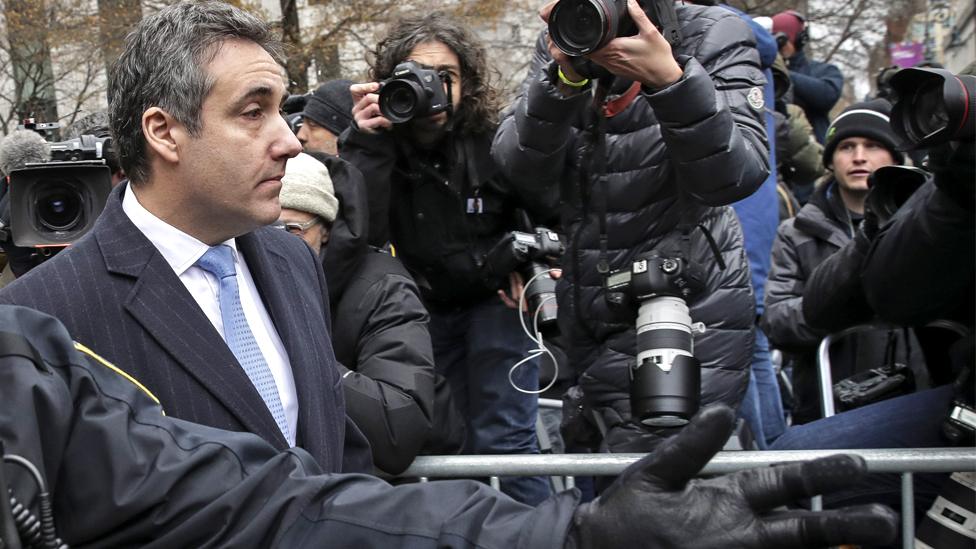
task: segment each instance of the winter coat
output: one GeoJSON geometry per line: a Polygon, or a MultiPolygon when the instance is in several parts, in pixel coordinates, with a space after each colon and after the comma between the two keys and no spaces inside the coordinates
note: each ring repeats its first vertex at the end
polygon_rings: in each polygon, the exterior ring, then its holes
{"type": "Polygon", "coordinates": [[[840,70],[832,64],[808,60],[805,51],[801,50],[788,60],[791,80],[793,84],[794,102],[803,109],[813,128],[817,142],[823,143],[830,120],[830,112],[840,97],[843,89],[844,77],[840,70]]]}
{"type": "Polygon", "coordinates": [[[776,118],[773,108],[775,103],[775,92],[772,72],[770,68],[777,58],[778,50],[775,40],[769,32],[746,14],[728,6],[721,6],[733,12],[746,22],[752,30],[760,57],[760,62],[766,81],[764,88],[765,117],[770,169],[769,175],[757,191],[747,197],[732,204],[740,222],[745,240],[745,246],[750,268],[757,315],[762,313],[764,288],[769,269],[772,244],[779,222],[777,183],[778,183],[777,162],[778,151],[777,147],[776,118]]]}
{"type": "Polygon", "coordinates": [[[780,155],[780,174],[785,182],[791,186],[808,184],[822,177],[824,170],[822,158],[823,146],[814,139],[812,127],[801,108],[793,104],[788,104],[787,109],[789,115],[787,119],[788,129],[787,137],[782,141],[785,146],[784,154],[780,155]]]}
{"type": "Polygon", "coordinates": [[[387,253],[369,247],[365,240],[367,221],[365,186],[359,171],[339,158],[331,157],[326,160],[340,204],[338,216],[331,230],[329,243],[324,250],[323,265],[329,285],[333,330],[333,345],[343,383],[347,412],[370,442],[375,464],[384,471],[395,475],[405,469],[426,444],[448,424],[455,424],[456,412],[435,409],[435,381],[433,353],[427,325],[429,316],[421,301],[416,284],[399,261],[387,253]]]}
{"type": "MultiPolygon", "coordinates": [[[[787,362],[793,365],[793,387],[795,399],[793,418],[795,424],[805,423],[820,417],[820,398],[816,354],[818,345],[829,332],[809,325],[803,309],[822,311],[824,307],[818,302],[804,304],[808,299],[831,299],[834,292],[842,288],[852,274],[844,270],[851,266],[836,262],[838,280],[835,288],[828,287],[824,272],[819,273],[815,283],[825,291],[814,296],[805,290],[814,270],[841,248],[857,257],[857,249],[846,246],[855,235],[855,227],[841,198],[834,178],[829,178],[815,193],[797,215],[781,224],[773,247],[772,266],[766,289],[765,308],[760,324],[773,347],[783,351],[787,362]]],[[[895,360],[902,362],[921,361],[921,353],[910,354],[917,344],[901,330],[881,330],[859,333],[832,345],[830,356],[832,375],[835,382],[848,377],[859,371],[884,365],[890,338],[895,360]]],[[[842,315],[850,325],[871,320],[873,314],[855,309],[851,311],[845,309],[842,315]]],[[[818,325],[842,327],[839,323],[819,321],[818,325]]],[[[923,366],[917,368],[924,375],[923,366]]]]}
{"type": "Polygon", "coordinates": [[[749,271],[738,221],[729,204],[754,192],[769,173],[762,110],[754,98],[761,97],[763,80],[751,30],[734,14],[724,9],[679,4],[676,11],[685,37],[674,53],[685,71],[681,79],[663,90],[644,90],[622,111],[606,120],[606,169],[581,185],[580,167],[592,140],[588,92],[563,98],[558,89],[543,35],[540,39],[523,95],[504,119],[497,134],[492,154],[504,175],[524,191],[559,205],[569,244],[563,261],[564,273],[557,287],[560,325],[568,343],[567,356],[578,372],[589,407],[598,408],[610,430],[630,421],[629,370],[636,354],[635,310],[617,311],[608,306],[599,271],[601,202],[606,207],[606,259],[611,270],[629,268],[635,258],[656,249],[666,252],[679,251],[679,222],[703,225],[691,231],[689,257],[706,269],[706,290],[690,301],[691,318],[707,325],[706,333],[694,336],[695,354],[702,364],[702,401],[738,405],[746,388],[753,336],[754,310],[749,271]],[[727,268],[720,268],[708,239],[712,238],[727,268]],[[746,94],[753,94],[752,108],[746,94]]]}
{"type": "MultiPolygon", "coordinates": [[[[367,134],[352,126],[341,137],[340,154],[363,173],[368,190],[370,224],[368,238],[370,244],[381,246],[388,241],[394,244],[398,256],[416,278],[428,307],[446,309],[469,305],[483,300],[508,283],[508,272],[498,273],[483,267],[483,257],[501,238],[505,232],[516,229],[514,210],[518,207],[508,182],[498,174],[490,156],[492,134],[462,135],[458,132],[447,135],[441,147],[431,151],[423,151],[412,146],[412,141],[400,127],[378,134],[367,134]]],[[[544,222],[537,217],[535,223],[544,222]]]]}

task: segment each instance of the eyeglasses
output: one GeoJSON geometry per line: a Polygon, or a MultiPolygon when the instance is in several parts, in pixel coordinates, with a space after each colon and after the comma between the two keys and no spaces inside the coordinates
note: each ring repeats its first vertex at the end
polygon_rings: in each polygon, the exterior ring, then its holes
{"type": "Polygon", "coordinates": [[[298,235],[302,235],[310,228],[317,224],[322,220],[318,217],[314,217],[314,218],[304,223],[292,222],[285,222],[279,221],[273,224],[272,226],[279,229],[285,230],[292,234],[298,235]]]}

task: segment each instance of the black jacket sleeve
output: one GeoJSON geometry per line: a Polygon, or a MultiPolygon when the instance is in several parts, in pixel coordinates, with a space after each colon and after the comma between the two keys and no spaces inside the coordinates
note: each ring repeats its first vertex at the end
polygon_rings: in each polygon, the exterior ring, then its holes
{"type": "MultiPolygon", "coordinates": [[[[881,227],[866,258],[863,273],[864,287],[868,301],[881,318],[892,323],[908,325],[920,325],[946,316],[949,312],[958,311],[961,305],[972,306],[976,244],[976,228],[973,211],[964,207],[930,181],[913,194],[888,223],[881,227]]],[[[966,324],[973,320],[970,308],[966,324]]],[[[972,179],[964,184],[972,185],[972,179]]]]}
{"type": "Polygon", "coordinates": [[[773,245],[770,271],[765,287],[764,312],[760,320],[760,325],[772,344],[777,348],[789,350],[801,349],[816,345],[828,332],[815,329],[809,325],[804,317],[802,300],[806,283],[797,251],[798,230],[794,228],[795,218],[791,218],[780,225],[773,245]]]}
{"type": "MultiPolygon", "coordinates": [[[[420,300],[418,288],[407,275],[390,273],[376,279],[357,279],[350,282],[340,301],[335,315],[344,321],[337,324],[335,334],[336,354],[339,359],[348,414],[369,440],[375,464],[384,471],[395,475],[407,468],[431,434],[433,416],[434,382],[434,358],[427,324],[429,316],[420,300]]],[[[397,260],[385,254],[374,252],[368,255],[364,263],[368,272],[371,264],[397,260]]]]}
{"type": "Polygon", "coordinates": [[[362,174],[366,183],[367,192],[369,225],[368,244],[377,247],[383,247],[390,240],[389,219],[391,188],[396,160],[396,148],[393,137],[388,131],[377,134],[370,134],[360,131],[354,123],[341,135],[339,143],[339,156],[357,168],[362,174]]]}
{"type": "Polygon", "coordinates": [[[870,241],[860,229],[848,244],[831,255],[813,270],[804,287],[801,301],[803,316],[810,327],[827,332],[833,333],[855,325],[869,322],[876,316],[867,301],[861,282],[861,269],[870,241]]]}
{"type": "MultiPolygon", "coordinates": [[[[256,435],[218,430],[164,416],[154,398],[132,378],[89,351],[73,346],[62,325],[51,317],[21,307],[0,307],[0,331],[24,334],[39,358],[13,350],[10,345],[0,346],[0,437],[7,453],[21,455],[39,467],[51,494],[59,537],[75,547],[287,547],[536,548],[563,548],[579,492],[565,492],[532,509],[474,481],[447,481],[393,487],[378,478],[364,475],[324,475],[308,454],[297,448],[279,453],[256,435]]],[[[33,486],[21,469],[4,469],[17,497],[30,502],[33,486]]]]}

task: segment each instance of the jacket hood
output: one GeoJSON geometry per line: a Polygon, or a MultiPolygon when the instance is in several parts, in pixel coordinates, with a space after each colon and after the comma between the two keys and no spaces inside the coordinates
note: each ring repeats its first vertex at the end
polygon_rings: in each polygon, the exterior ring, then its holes
{"type": "Polygon", "coordinates": [[[339,203],[337,216],[331,231],[329,240],[323,251],[322,261],[328,286],[330,302],[336,303],[344,291],[369,249],[367,241],[368,223],[368,211],[365,182],[362,173],[348,162],[336,156],[327,156],[320,159],[325,163],[330,173],[339,203]]]}

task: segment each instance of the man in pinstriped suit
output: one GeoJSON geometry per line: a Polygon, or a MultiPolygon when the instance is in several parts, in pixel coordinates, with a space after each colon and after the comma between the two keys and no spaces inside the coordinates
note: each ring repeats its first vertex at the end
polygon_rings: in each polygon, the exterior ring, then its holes
{"type": "Polygon", "coordinates": [[[144,20],[130,38],[110,78],[110,114],[113,137],[129,182],[116,187],[92,233],[2,291],[0,301],[32,307],[60,318],[75,339],[123,366],[158,396],[165,411],[171,416],[229,430],[254,432],[280,449],[298,445],[308,450],[327,471],[369,470],[368,444],[345,415],[341,385],[332,351],[325,279],[314,253],[297,238],[267,225],[277,220],[280,209],[278,195],[287,159],[301,152],[301,145],[278,112],[286,93],[280,44],[272,38],[265,24],[244,12],[222,4],[178,4],[144,20]],[[228,334],[239,326],[224,308],[222,281],[198,263],[209,250],[222,247],[232,260],[236,302],[246,320],[247,341],[260,351],[256,358],[241,359],[228,334]]]}

